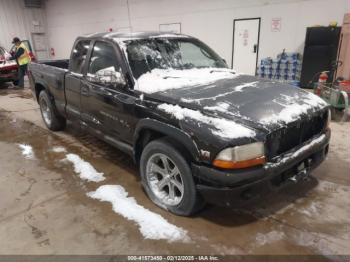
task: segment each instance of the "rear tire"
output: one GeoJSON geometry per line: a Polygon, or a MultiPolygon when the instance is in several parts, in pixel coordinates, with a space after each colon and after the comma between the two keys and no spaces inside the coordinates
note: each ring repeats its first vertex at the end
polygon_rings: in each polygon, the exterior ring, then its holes
{"type": "Polygon", "coordinates": [[[59,131],[64,129],[66,125],[66,119],[58,114],[56,109],[46,90],[42,90],[39,95],[39,103],[42,117],[45,124],[50,130],[55,131],[59,131]]]}
{"type": "Polygon", "coordinates": [[[142,153],[140,161],[140,169],[142,184],[148,196],[156,205],[177,215],[185,216],[189,216],[200,210],[205,205],[204,201],[197,191],[190,167],[180,151],[170,144],[172,143],[163,138],[161,139],[155,140],[146,145],[142,153]]]}

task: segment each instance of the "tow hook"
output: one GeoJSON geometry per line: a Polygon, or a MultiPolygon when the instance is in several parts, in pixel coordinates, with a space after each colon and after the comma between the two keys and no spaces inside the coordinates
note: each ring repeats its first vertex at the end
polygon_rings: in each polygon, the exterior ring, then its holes
{"type": "Polygon", "coordinates": [[[289,180],[295,183],[296,183],[300,180],[302,179],[304,181],[308,181],[310,179],[309,176],[308,168],[303,168],[305,169],[300,170],[297,174],[293,176],[288,179],[289,180]]]}

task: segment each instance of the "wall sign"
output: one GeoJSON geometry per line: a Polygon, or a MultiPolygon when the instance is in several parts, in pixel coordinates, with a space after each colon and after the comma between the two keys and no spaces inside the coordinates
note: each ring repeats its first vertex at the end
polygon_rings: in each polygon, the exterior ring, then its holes
{"type": "Polygon", "coordinates": [[[281,30],[281,18],[272,18],[271,21],[271,32],[280,32],[281,30]]]}
{"type": "Polygon", "coordinates": [[[160,32],[181,33],[181,23],[170,23],[168,24],[160,24],[159,26],[159,30],[160,32]]]}

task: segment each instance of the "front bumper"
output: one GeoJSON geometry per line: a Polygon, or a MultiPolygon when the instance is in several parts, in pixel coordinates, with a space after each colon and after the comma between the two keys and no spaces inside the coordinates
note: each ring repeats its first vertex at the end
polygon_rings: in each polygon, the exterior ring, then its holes
{"type": "Polygon", "coordinates": [[[18,73],[17,69],[13,69],[13,70],[0,71],[0,81],[4,82],[8,82],[17,80],[18,78],[18,73]]]}
{"type": "Polygon", "coordinates": [[[314,169],[323,162],[328,152],[328,148],[330,137],[330,130],[327,130],[325,133],[308,141],[299,147],[292,150],[279,157],[279,159],[272,163],[268,163],[261,167],[255,167],[247,169],[227,171],[228,170],[219,170],[214,168],[192,164],[192,170],[197,182],[197,189],[199,192],[208,203],[224,206],[240,206],[246,204],[252,200],[267,194],[272,191],[278,190],[289,184],[297,182],[308,175],[310,171],[314,169]]]}

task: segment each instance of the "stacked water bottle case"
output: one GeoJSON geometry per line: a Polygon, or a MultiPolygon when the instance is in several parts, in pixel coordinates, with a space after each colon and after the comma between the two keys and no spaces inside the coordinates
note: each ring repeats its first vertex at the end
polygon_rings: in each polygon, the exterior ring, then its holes
{"type": "Polygon", "coordinates": [[[257,76],[268,79],[278,80],[292,84],[298,86],[300,85],[300,78],[302,63],[302,59],[300,53],[290,52],[284,52],[279,54],[278,54],[276,59],[272,59],[271,57],[263,58],[258,66],[257,72],[257,76]]]}

